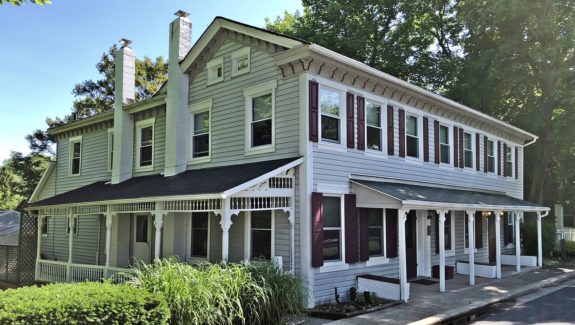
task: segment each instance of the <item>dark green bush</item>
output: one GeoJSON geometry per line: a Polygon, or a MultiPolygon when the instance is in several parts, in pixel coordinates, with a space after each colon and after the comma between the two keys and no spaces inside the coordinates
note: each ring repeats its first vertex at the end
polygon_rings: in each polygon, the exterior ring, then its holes
{"type": "MultiPolygon", "coordinates": [[[[525,221],[521,226],[521,232],[523,251],[525,255],[537,256],[537,217],[531,213],[525,213],[525,221]]],[[[556,237],[555,231],[555,226],[553,222],[550,218],[544,218],[542,224],[542,246],[544,256],[549,256],[554,249],[556,237]]]]}
{"type": "Polygon", "coordinates": [[[74,284],[52,284],[41,287],[27,287],[16,289],[11,289],[0,292],[0,324],[167,324],[169,319],[169,310],[163,297],[150,294],[146,290],[130,285],[115,285],[108,283],[91,283],[87,282],[74,284]]]}

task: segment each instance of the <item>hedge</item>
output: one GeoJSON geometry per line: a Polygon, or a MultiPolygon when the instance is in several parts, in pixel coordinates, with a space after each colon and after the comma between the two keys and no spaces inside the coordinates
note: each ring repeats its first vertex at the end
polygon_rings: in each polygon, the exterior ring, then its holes
{"type": "Polygon", "coordinates": [[[87,282],[74,284],[52,284],[41,287],[27,287],[0,292],[0,324],[168,324],[170,315],[170,311],[164,298],[150,293],[143,289],[130,285],[116,285],[108,283],[91,283],[87,282]]]}

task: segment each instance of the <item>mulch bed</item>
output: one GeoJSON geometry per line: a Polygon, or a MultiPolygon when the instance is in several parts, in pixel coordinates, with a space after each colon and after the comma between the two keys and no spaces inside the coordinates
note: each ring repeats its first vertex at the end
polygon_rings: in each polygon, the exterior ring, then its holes
{"type": "Polygon", "coordinates": [[[377,298],[377,301],[369,304],[362,302],[355,302],[351,301],[347,302],[343,302],[336,304],[325,304],[319,305],[308,311],[309,316],[313,317],[336,320],[360,315],[391,307],[400,304],[398,301],[388,300],[377,298]]]}

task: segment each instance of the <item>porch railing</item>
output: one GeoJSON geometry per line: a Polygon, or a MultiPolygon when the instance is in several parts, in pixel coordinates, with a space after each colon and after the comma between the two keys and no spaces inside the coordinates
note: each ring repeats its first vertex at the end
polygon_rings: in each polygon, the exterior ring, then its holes
{"type": "Polygon", "coordinates": [[[119,268],[113,267],[109,267],[106,277],[106,267],[99,265],[73,264],[68,264],[67,262],[63,262],[44,260],[40,260],[37,266],[39,270],[37,280],[49,282],[70,282],[99,281],[105,278],[112,278],[114,283],[121,283],[126,282],[130,277],[126,275],[134,272],[130,269],[119,268]]]}

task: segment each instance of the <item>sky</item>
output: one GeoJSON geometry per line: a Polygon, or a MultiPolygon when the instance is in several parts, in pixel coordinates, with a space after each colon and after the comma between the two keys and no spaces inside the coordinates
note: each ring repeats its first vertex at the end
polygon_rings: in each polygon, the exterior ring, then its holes
{"type": "Polygon", "coordinates": [[[301,0],[219,0],[203,1],[187,0],[52,0],[52,4],[42,6],[27,4],[19,7],[5,4],[0,7],[0,113],[2,124],[0,128],[0,163],[10,156],[10,151],[29,152],[25,136],[34,130],[46,128],[45,119],[49,117],[63,116],[70,113],[73,100],[71,92],[75,84],[84,80],[100,78],[95,67],[103,53],[121,38],[133,40],[132,46],[138,58],[162,56],[167,59],[169,23],[175,18],[174,13],[179,9],[189,12],[192,23],[192,38],[194,43],[217,15],[261,27],[266,17],[274,18],[285,11],[294,12],[301,9],[301,0]]]}

